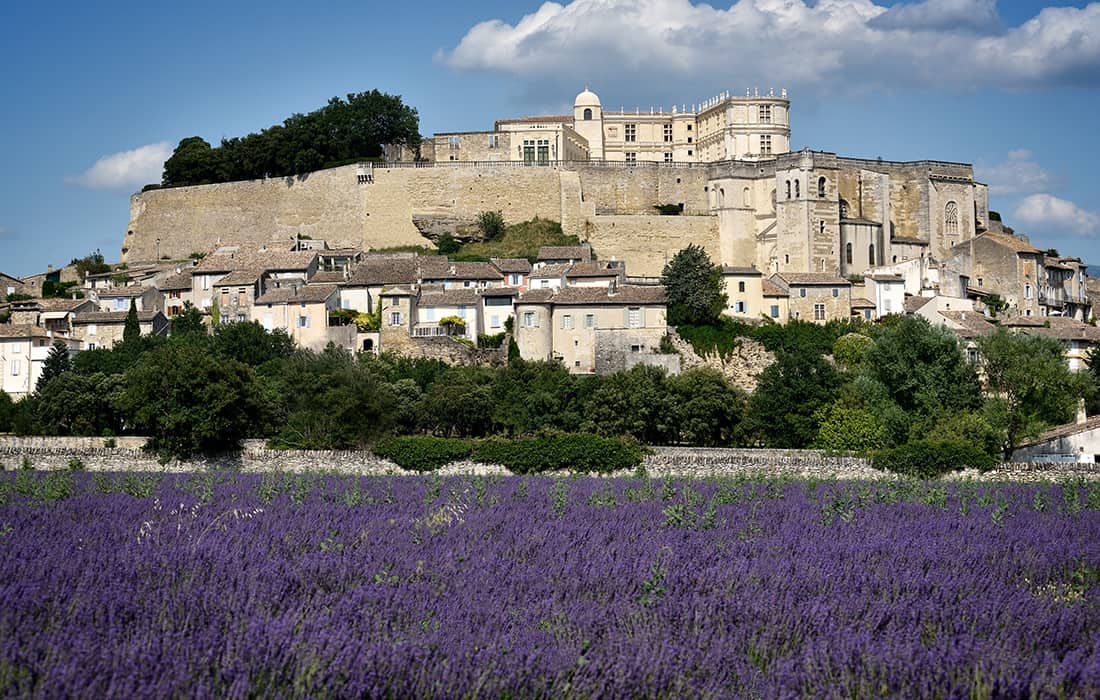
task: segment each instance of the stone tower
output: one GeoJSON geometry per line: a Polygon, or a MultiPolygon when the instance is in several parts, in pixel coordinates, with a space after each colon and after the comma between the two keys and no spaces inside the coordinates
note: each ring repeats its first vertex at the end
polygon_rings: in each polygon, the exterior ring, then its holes
{"type": "Polygon", "coordinates": [[[589,158],[593,160],[605,160],[603,129],[603,113],[601,104],[597,95],[590,91],[587,88],[576,96],[574,108],[574,130],[588,141],[589,147],[589,158]]]}

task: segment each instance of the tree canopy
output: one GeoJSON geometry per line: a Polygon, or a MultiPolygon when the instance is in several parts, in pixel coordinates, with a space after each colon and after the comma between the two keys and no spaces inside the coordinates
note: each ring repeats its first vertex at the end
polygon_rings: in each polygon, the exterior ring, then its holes
{"type": "Polygon", "coordinates": [[[711,325],[717,323],[720,315],[727,304],[727,296],[723,288],[721,267],[713,264],[709,256],[703,248],[691,243],[687,248],[680,250],[664,267],[661,280],[667,292],[668,323],[673,326],[686,325],[711,325]]]}
{"type": "Polygon", "coordinates": [[[165,165],[161,186],[172,187],[304,174],[327,167],[382,156],[384,145],[397,144],[415,147],[421,142],[417,110],[403,104],[401,98],[373,90],[369,92],[348,94],[346,100],[334,97],[323,107],[307,114],[293,114],[282,123],[245,136],[225,139],[216,148],[197,135],[182,139],[165,165]]]}

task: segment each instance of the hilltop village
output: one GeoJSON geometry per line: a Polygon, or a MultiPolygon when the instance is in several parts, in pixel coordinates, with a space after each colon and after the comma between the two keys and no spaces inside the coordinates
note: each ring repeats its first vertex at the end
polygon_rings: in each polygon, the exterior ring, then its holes
{"type": "Polygon", "coordinates": [[[269,331],[282,330],[302,348],[320,350],[331,344],[352,351],[438,358],[454,364],[499,364],[512,346],[524,360],[557,360],[573,374],[608,374],[646,363],[677,374],[689,350],[668,324],[668,305],[661,277],[669,260],[689,245],[703,249],[720,269],[727,300],[724,316],[751,324],[882,319],[894,315],[917,315],[956,334],[974,356],[976,340],[999,327],[1059,339],[1070,370],[1084,370],[1088,351],[1100,343],[1093,304],[1098,292],[1082,261],[1036,247],[989,211],[987,190],[967,164],[936,161],[900,162],[851,158],[820,151],[789,152],[791,104],[786,92],[719,94],[705,102],[662,110],[607,111],[592,91],[578,93],[572,114],[498,120],[490,131],[438,133],[414,147],[387,147],[385,158],[291,177],[158,189],[135,194],[118,264],[74,265],[21,279],[0,274],[0,387],[15,399],[33,393],[52,345],[62,342],[71,353],[115,346],[134,313],[143,335],[168,335],[175,317],[197,312],[209,326],[252,321],[269,331]],[[522,256],[469,255],[465,246],[491,243],[501,232],[485,228],[485,217],[498,223],[549,226],[559,244],[530,247],[522,256]]]}

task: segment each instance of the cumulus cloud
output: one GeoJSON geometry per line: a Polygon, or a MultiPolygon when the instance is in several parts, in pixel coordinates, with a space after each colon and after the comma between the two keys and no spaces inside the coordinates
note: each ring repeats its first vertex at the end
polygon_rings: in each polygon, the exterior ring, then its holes
{"type": "Polygon", "coordinates": [[[1015,217],[1028,224],[1080,236],[1091,236],[1100,232],[1100,217],[1095,213],[1081,208],[1072,202],[1047,194],[1033,194],[1022,199],[1015,210],[1015,217]]]}
{"type": "Polygon", "coordinates": [[[1009,150],[1006,161],[992,165],[979,164],[975,166],[975,175],[988,185],[991,195],[1015,195],[1049,191],[1062,185],[1060,179],[1043,169],[1034,159],[1031,151],[1025,149],[1009,150]]]}
{"type": "Polygon", "coordinates": [[[153,182],[159,182],[162,176],[164,162],[172,155],[173,147],[169,142],[159,142],[141,146],[135,149],[111,154],[101,158],[82,174],[65,178],[66,183],[90,189],[102,189],[131,188],[153,182]]]}
{"type": "Polygon", "coordinates": [[[437,53],[437,59],[456,69],[491,71],[562,85],[588,81],[593,85],[631,80],[661,89],[728,86],[739,87],[739,82],[772,86],[792,86],[832,93],[903,85],[966,88],[993,85],[1011,88],[1058,84],[1100,85],[1100,2],[1083,8],[1063,7],[1046,8],[1020,26],[1005,28],[997,16],[995,0],[929,0],[886,7],[867,0],[819,0],[811,5],[803,0],[738,0],[725,9],[686,0],[575,0],[565,5],[548,1],[513,25],[495,18],[472,26],[453,49],[437,53]]]}

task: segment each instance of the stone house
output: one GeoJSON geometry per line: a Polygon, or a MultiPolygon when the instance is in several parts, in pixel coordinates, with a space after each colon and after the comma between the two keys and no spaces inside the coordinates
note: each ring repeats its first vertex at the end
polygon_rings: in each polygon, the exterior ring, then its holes
{"type": "Polygon", "coordinates": [[[1036,463],[1047,462],[1059,462],[1083,464],[1100,464],[1100,416],[1087,417],[1083,405],[1079,407],[1075,422],[1056,427],[1041,434],[1038,438],[1024,442],[1015,449],[1011,461],[1036,463]]]}
{"type": "MultiPolygon", "coordinates": [[[[905,279],[901,274],[875,273],[864,277],[863,290],[864,298],[874,304],[874,311],[873,318],[881,318],[893,314],[900,314],[905,312],[905,279]]],[[[856,293],[855,288],[852,295],[856,293]]]]}
{"type": "Polygon", "coordinates": [[[313,350],[323,350],[330,341],[351,351],[357,348],[357,329],[355,325],[336,322],[331,313],[339,308],[338,286],[331,284],[308,284],[301,286],[290,286],[274,288],[257,298],[251,308],[251,320],[259,322],[267,331],[283,329],[302,347],[313,350]]]}
{"type": "Polygon", "coordinates": [[[74,338],[57,335],[37,325],[24,323],[0,324],[0,389],[10,395],[13,399],[18,400],[34,392],[44,364],[53,344],[58,341],[62,342],[68,347],[70,354],[74,354],[80,350],[80,342],[74,338]]]}
{"type": "Polygon", "coordinates": [[[163,297],[161,292],[154,287],[136,286],[124,286],[90,290],[91,299],[95,300],[100,311],[129,311],[132,302],[138,311],[157,311],[163,307],[163,297]]]}
{"type": "Polygon", "coordinates": [[[503,287],[483,289],[480,294],[481,302],[480,316],[482,320],[482,333],[493,335],[505,332],[507,320],[514,317],[514,304],[521,291],[516,288],[503,287]]]}
{"type": "Polygon", "coordinates": [[[219,311],[220,323],[247,321],[251,318],[251,308],[260,294],[262,273],[254,269],[229,272],[212,285],[212,298],[216,303],[219,311]]]}
{"type": "Polygon", "coordinates": [[[789,293],[785,287],[770,279],[762,279],[761,286],[764,312],[769,320],[781,323],[790,317],[790,306],[789,293]]]}
{"type": "Polygon", "coordinates": [[[1076,372],[1088,369],[1087,356],[1094,347],[1100,346],[1100,329],[1069,317],[1054,316],[1045,318],[1025,317],[1011,317],[1001,320],[1001,326],[1013,331],[1026,334],[1057,339],[1063,343],[1066,362],[1069,369],[1076,372]]]}
{"type": "Polygon", "coordinates": [[[542,289],[558,289],[565,285],[565,278],[572,266],[572,263],[549,263],[541,265],[536,265],[529,277],[528,290],[542,289]]]}
{"type": "Polygon", "coordinates": [[[163,296],[164,312],[167,318],[173,318],[181,313],[186,303],[194,303],[192,296],[192,278],[190,272],[180,272],[166,278],[158,287],[163,296]]]}
{"type": "Polygon", "coordinates": [[[851,282],[836,275],[825,273],[780,273],[772,276],[771,281],[788,293],[789,307],[789,319],[800,319],[822,324],[832,320],[847,320],[851,315],[851,282]]]}
{"type": "Polygon", "coordinates": [[[1042,315],[1067,317],[1086,322],[1091,316],[1091,304],[1087,294],[1087,267],[1079,258],[1044,256],[1043,262],[1045,279],[1041,280],[1040,299],[1042,315]]]}
{"type": "Polygon", "coordinates": [[[419,279],[420,284],[438,285],[445,289],[462,288],[482,288],[502,285],[504,276],[496,267],[489,263],[477,262],[450,262],[444,257],[439,258],[425,258],[421,260],[419,279]]]}
{"type": "Polygon", "coordinates": [[[65,337],[71,334],[73,317],[79,313],[98,310],[96,303],[90,299],[69,299],[48,298],[44,299],[34,299],[12,302],[10,323],[17,324],[28,324],[41,327],[52,335],[65,337]]]}
{"type": "Polygon", "coordinates": [[[564,287],[557,289],[535,289],[522,294],[515,302],[515,339],[522,358],[535,360],[558,359],[574,374],[610,373],[648,359],[665,366],[664,358],[656,357],[661,339],[667,332],[665,291],[663,287],[623,285],[615,289],[599,287],[564,287]]]}
{"type": "Polygon", "coordinates": [[[412,337],[461,336],[475,343],[481,327],[480,309],[482,300],[476,288],[448,288],[431,285],[422,285],[415,300],[415,318],[412,328],[412,337]],[[441,320],[455,317],[463,319],[464,325],[460,327],[448,327],[440,324],[441,320]]]}
{"type": "Polygon", "coordinates": [[[722,276],[727,299],[727,307],[724,312],[728,316],[741,319],[760,319],[765,313],[765,303],[763,287],[764,278],[762,273],[753,267],[722,266],[722,276]]]}
{"type": "Polygon", "coordinates": [[[258,250],[244,250],[236,246],[226,246],[206,256],[190,269],[192,280],[192,300],[195,306],[209,314],[218,290],[214,288],[222,278],[231,273],[255,273],[260,282],[257,293],[261,295],[274,288],[306,284],[318,270],[319,259],[317,251],[287,251],[263,248],[258,250]]]}
{"type": "Polygon", "coordinates": [[[851,304],[851,315],[853,319],[873,320],[879,317],[875,303],[863,297],[853,297],[851,304]]]}
{"type": "MultiPolygon", "coordinates": [[[[95,311],[75,315],[72,321],[73,337],[82,342],[84,350],[103,349],[110,349],[123,340],[126,320],[129,311],[95,311]]],[[[159,310],[147,310],[137,312],[140,331],[142,336],[168,335],[171,321],[159,310]]]]}
{"type": "Polygon", "coordinates": [[[946,289],[945,293],[964,296],[971,287],[979,298],[992,293],[999,295],[1008,305],[1006,311],[1010,315],[1041,316],[1040,290],[1046,279],[1043,269],[1044,253],[1021,237],[1001,232],[985,232],[954,247],[944,263],[945,275],[960,278],[959,290],[946,289]]]}
{"type": "Polygon", "coordinates": [[[0,301],[6,300],[7,297],[18,294],[23,294],[24,282],[20,279],[0,272],[0,301]]]}
{"type": "Polygon", "coordinates": [[[373,313],[382,290],[398,286],[409,287],[418,283],[420,279],[420,266],[421,258],[411,254],[399,254],[395,255],[368,255],[352,272],[340,290],[340,308],[349,308],[365,313],[373,313]]]}
{"type": "Polygon", "coordinates": [[[525,258],[491,258],[490,262],[503,276],[503,286],[517,289],[521,291],[527,290],[532,267],[531,263],[525,258]]]}
{"type": "Polygon", "coordinates": [[[571,265],[578,262],[589,262],[594,259],[591,246],[587,244],[576,246],[543,246],[539,248],[535,265],[536,268],[548,265],[571,265]]]}
{"type": "Polygon", "coordinates": [[[625,282],[625,267],[621,261],[600,261],[577,262],[573,264],[565,274],[565,283],[570,286],[592,286],[613,288],[625,282]]]}

